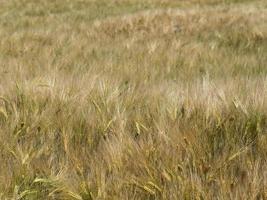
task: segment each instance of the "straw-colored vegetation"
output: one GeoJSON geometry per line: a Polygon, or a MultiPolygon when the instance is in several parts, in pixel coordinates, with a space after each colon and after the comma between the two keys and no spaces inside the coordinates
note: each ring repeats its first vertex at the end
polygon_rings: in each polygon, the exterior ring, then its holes
{"type": "Polygon", "coordinates": [[[94,0],[0,0],[0,200],[69,200],[100,200],[105,199],[124,200],[229,199],[267,199],[267,1],[261,0],[94,0]]]}

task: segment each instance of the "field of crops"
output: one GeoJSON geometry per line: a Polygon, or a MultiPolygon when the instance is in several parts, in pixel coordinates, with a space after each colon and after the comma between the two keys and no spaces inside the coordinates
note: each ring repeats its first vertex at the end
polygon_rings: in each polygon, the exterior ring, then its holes
{"type": "Polygon", "coordinates": [[[204,200],[249,199],[262,200],[267,199],[267,20],[267,0],[0,0],[0,200],[183,200],[204,200]]]}

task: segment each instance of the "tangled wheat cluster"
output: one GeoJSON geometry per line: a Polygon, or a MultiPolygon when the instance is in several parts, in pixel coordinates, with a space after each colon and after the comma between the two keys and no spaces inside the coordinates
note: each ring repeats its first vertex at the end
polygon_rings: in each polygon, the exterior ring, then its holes
{"type": "Polygon", "coordinates": [[[83,200],[124,199],[266,199],[267,112],[267,1],[227,0],[223,1],[211,0],[194,1],[146,0],[75,0],[71,1],[63,0],[14,0],[0,1],[0,185],[0,199],[6,200],[69,199],[83,200]]]}

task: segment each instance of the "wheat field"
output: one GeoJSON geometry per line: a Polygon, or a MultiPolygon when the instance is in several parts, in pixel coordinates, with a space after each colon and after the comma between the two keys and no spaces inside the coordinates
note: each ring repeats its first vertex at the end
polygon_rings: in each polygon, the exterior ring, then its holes
{"type": "Polygon", "coordinates": [[[0,200],[181,200],[251,200],[263,200],[267,198],[267,0],[80,0],[0,0],[0,200]]]}

